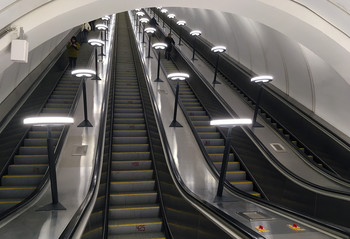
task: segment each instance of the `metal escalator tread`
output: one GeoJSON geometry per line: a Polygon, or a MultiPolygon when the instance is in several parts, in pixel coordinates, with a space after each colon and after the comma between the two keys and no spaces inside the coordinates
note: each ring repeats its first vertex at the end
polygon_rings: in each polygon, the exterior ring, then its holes
{"type": "Polygon", "coordinates": [[[126,14],[120,14],[117,31],[118,31],[118,44],[116,58],[114,109],[112,132],[113,136],[112,153],[112,162],[110,178],[110,188],[108,218],[108,238],[164,238],[162,231],[163,223],[159,212],[158,195],[152,165],[150,149],[144,115],[142,101],[138,84],[135,65],[128,36],[126,20],[126,14]],[[148,234],[152,232],[156,234],[148,234]]]}

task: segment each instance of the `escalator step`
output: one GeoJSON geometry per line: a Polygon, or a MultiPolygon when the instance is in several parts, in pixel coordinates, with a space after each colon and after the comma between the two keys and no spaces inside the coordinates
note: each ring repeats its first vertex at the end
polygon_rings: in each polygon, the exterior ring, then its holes
{"type": "Polygon", "coordinates": [[[0,198],[3,199],[20,198],[24,198],[31,194],[36,188],[37,187],[22,187],[0,186],[0,198]]]}
{"type": "Polygon", "coordinates": [[[48,167],[48,164],[13,164],[15,165],[10,165],[8,169],[8,174],[11,175],[22,175],[39,174],[44,174],[46,171],[48,167]]]}
{"type": "Polygon", "coordinates": [[[109,233],[112,234],[119,234],[134,233],[138,232],[139,234],[141,231],[154,232],[160,232],[162,227],[162,220],[159,218],[141,218],[139,219],[130,219],[114,220],[110,220],[109,223],[109,233]]]}
{"type": "MultiPolygon", "coordinates": [[[[153,180],[148,180],[150,181],[144,180],[140,181],[121,181],[111,182],[111,192],[113,193],[130,192],[134,192],[153,191],[155,188],[155,181],[153,180]]],[[[132,179],[136,179],[138,178],[134,178],[132,179]]]]}
{"type": "Polygon", "coordinates": [[[152,179],[153,175],[153,170],[121,170],[117,171],[112,171],[111,174],[111,180],[116,181],[125,180],[123,181],[130,180],[143,180],[152,179]]]}
{"type": "Polygon", "coordinates": [[[25,186],[35,186],[39,184],[44,175],[4,175],[1,180],[1,184],[4,186],[18,186],[16,185],[25,186]]]}
{"type": "Polygon", "coordinates": [[[134,192],[136,193],[116,193],[110,194],[110,204],[113,205],[126,205],[145,204],[155,204],[157,200],[157,193],[155,192],[146,192],[138,193],[134,192]]]}
{"type": "Polygon", "coordinates": [[[134,170],[138,169],[142,170],[151,169],[152,165],[152,161],[150,160],[141,160],[135,161],[112,161],[112,170],[134,170]]]}
{"type": "Polygon", "coordinates": [[[139,218],[156,218],[159,214],[159,205],[155,204],[149,204],[145,205],[133,205],[132,207],[128,206],[114,206],[109,208],[109,216],[110,220],[117,219],[139,218]]]}

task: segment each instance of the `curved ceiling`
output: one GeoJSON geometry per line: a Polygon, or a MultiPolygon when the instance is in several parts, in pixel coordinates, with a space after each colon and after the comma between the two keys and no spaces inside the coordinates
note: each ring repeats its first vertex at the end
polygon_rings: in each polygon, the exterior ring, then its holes
{"type": "MultiPolygon", "coordinates": [[[[31,1],[19,0],[3,0],[0,4],[0,29],[6,27],[24,27],[25,37],[30,42],[30,50],[34,49],[55,36],[85,22],[99,18],[104,15],[142,7],[151,7],[161,5],[182,8],[197,8],[196,12],[201,12],[198,6],[203,10],[209,9],[221,12],[221,19],[227,13],[232,13],[236,16],[245,18],[268,27],[280,33],[292,41],[300,44],[300,48],[309,59],[320,59],[327,64],[330,70],[334,72],[348,87],[350,82],[350,68],[348,64],[350,60],[350,37],[349,15],[350,3],[345,0],[225,0],[218,1],[198,0],[180,0],[176,1],[164,0],[134,0],[126,1],[104,0],[35,0],[31,1]]],[[[6,35],[0,39],[0,74],[12,63],[8,60],[3,58],[8,56],[10,40],[18,36],[13,32],[6,35]]],[[[320,114],[324,118],[327,114],[331,104],[325,104],[320,114]]],[[[342,123],[335,124],[342,130],[346,127],[346,122],[349,115],[347,114],[342,123]]],[[[191,14],[185,17],[193,23],[198,22],[196,15],[191,14]]],[[[312,110],[321,106],[311,103],[312,110]]],[[[333,80],[331,74],[328,80],[333,80]]],[[[333,124],[334,120],[327,120],[333,124]]],[[[300,84],[296,87],[303,88],[300,84]]],[[[322,103],[322,95],[319,95],[322,103]]],[[[350,136],[350,130],[346,133],[350,136]]],[[[309,94],[317,94],[313,92],[309,94]]],[[[297,100],[299,96],[295,96],[297,100]]]]}

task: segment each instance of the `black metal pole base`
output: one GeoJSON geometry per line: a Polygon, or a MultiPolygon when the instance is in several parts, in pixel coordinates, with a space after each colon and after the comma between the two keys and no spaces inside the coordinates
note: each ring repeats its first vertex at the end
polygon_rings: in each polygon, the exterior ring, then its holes
{"type": "Polygon", "coordinates": [[[100,54],[97,56],[107,56],[104,54],[100,54]]]}
{"type": "Polygon", "coordinates": [[[145,58],[153,59],[153,57],[152,56],[148,56],[145,58]]]}
{"type": "Polygon", "coordinates": [[[181,124],[176,121],[172,121],[172,123],[168,126],[171,127],[183,127],[181,124]]]}
{"type": "Polygon", "coordinates": [[[194,61],[199,60],[197,58],[193,58],[190,60],[194,61]]]}
{"type": "Polygon", "coordinates": [[[265,127],[261,124],[257,122],[254,122],[252,125],[252,127],[261,128],[265,127]]]}
{"type": "Polygon", "coordinates": [[[101,78],[96,75],[92,78],[90,79],[92,80],[101,80],[101,78]]]}
{"type": "Polygon", "coordinates": [[[155,82],[165,82],[159,78],[158,78],[153,81],[155,82]]]}
{"type": "Polygon", "coordinates": [[[93,127],[93,125],[87,120],[85,120],[81,122],[77,127],[93,127]]]}
{"type": "Polygon", "coordinates": [[[215,81],[212,82],[212,84],[221,84],[221,82],[215,80],[215,81]]]}
{"type": "Polygon", "coordinates": [[[46,211],[61,210],[66,210],[66,209],[63,205],[58,202],[59,203],[54,204],[52,203],[42,207],[36,210],[37,211],[46,211]]]}

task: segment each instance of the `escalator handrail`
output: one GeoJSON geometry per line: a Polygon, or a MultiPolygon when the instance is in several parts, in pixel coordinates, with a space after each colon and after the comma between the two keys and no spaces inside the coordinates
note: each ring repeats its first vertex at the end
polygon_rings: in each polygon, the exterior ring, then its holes
{"type": "MultiPolygon", "coordinates": [[[[93,201],[93,197],[95,194],[98,187],[98,183],[100,176],[100,170],[102,166],[103,156],[104,140],[105,136],[106,120],[106,115],[108,104],[108,92],[109,88],[108,86],[111,79],[111,67],[113,64],[113,62],[108,62],[106,71],[105,86],[102,102],[101,111],[100,125],[98,139],[96,145],[96,149],[94,157],[94,162],[91,182],[87,193],[83,201],[64,230],[61,234],[59,238],[64,239],[72,238],[85,214],[87,210],[93,201]]],[[[110,51],[108,57],[109,61],[115,60],[112,57],[114,51],[110,51]]]]}
{"type": "MultiPolygon", "coordinates": [[[[113,143],[113,124],[114,106],[115,88],[115,84],[116,66],[114,66],[115,60],[117,56],[118,37],[117,36],[117,26],[115,29],[115,39],[114,44],[116,47],[114,51],[113,60],[114,61],[109,63],[112,64],[110,76],[109,91],[108,95],[112,95],[112,102],[108,100],[108,104],[112,104],[111,105],[106,107],[108,112],[108,107],[111,107],[111,111],[109,116],[107,112],[107,117],[111,117],[109,128],[110,132],[109,133],[109,142],[106,143],[109,145],[107,160],[107,166],[106,173],[107,171],[106,182],[105,203],[104,205],[102,225],[102,237],[103,239],[107,239],[108,237],[109,205],[110,197],[109,199],[110,192],[110,188],[112,161],[112,147],[111,147],[113,143]]],[[[116,27],[118,24],[118,16],[116,16],[116,27]]]]}

